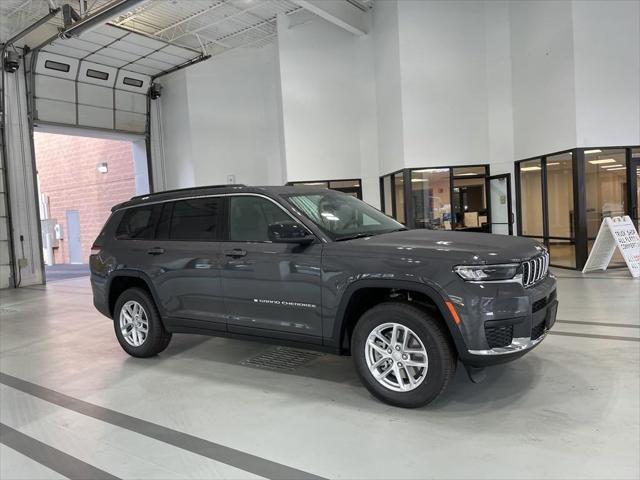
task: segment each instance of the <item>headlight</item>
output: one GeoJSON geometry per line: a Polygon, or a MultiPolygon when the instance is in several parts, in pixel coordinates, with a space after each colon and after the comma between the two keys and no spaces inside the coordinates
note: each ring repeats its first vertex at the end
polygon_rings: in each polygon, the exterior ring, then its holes
{"type": "Polygon", "coordinates": [[[495,281],[508,280],[514,278],[518,270],[519,264],[504,264],[500,265],[489,265],[467,266],[456,266],[453,271],[466,281],[495,281]]]}

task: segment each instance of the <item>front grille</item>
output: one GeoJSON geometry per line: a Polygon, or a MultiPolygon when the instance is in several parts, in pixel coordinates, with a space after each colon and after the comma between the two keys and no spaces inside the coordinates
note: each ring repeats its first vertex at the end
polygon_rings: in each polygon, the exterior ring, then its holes
{"type": "Polygon", "coordinates": [[[530,287],[542,280],[547,276],[549,264],[549,255],[546,251],[544,254],[522,263],[522,269],[523,273],[522,277],[523,284],[525,288],[530,287]]]}
{"type": "Polygon", "coordinates": [[[544,321],[539,324],[533,327],[532,330],[531,335],[531,339],[534,340],[538,338],[544,333],[545,329],[545,323],[544,321]]]}
{"type": "Polygon", "coordinates": [[[513,328],[512,324],[507,326],[493,327],[485,327],[485,333],[488,344],[490,348],[504,347],[509,345],[512,343],[513,335],[513,328]]]}

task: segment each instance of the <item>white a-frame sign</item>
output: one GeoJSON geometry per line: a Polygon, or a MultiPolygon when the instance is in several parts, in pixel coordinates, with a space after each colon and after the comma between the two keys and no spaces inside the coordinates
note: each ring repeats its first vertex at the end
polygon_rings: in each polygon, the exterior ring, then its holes
{"type": "Polygon", "coordinates": [[[623,256],[631,274],[635,278],[640,278],[640,237],[630,217],[625,215],[624,217],[606,217],[604,218],[592,249],[587,261],[583,269],[583,273],[596,270],[606,270],[617,247],[623,256]]]}

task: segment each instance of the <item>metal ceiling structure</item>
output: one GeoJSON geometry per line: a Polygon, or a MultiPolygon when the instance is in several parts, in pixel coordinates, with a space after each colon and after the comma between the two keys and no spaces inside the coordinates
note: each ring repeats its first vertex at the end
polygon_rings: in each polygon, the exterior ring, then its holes
{"type": "MultiPolygon", "coordinates": [[[[239,48],[247,47],[258,48],[272,42],[276,36],[276,19],[279,14],[291,15],[304,9],[294,0],[145,0],[133,8],[111,19],[110,24],[174,46],[193,49],[206,54],[215,55],[239,48]]],[[[44,16],[51,7],[60,7],[64,4],[68,4],[81,14],[90,15],[111,0],[0,0],[0,41],[4,41],[25,26],[44,16]]],[[[32,46],[37,45],[56,33],[64,25],[59,14],[49,21],[46,26],[23,39],[22,44],[32,46]]],[[[371,8],[371,0],[344,0],[363,10],[371,8]]]]}

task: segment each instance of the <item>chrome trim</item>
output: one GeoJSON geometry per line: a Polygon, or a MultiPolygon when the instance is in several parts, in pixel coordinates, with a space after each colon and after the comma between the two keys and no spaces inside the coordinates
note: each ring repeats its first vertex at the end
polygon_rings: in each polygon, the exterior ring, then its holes
{"type": "Polygon", "coordinates": [[[498,280],[480,280],[466,281],[467,283],[476,284],[491,284],[512,283],[516,283],[523,284],[522,275],[520,274],[516,274],[512,279],[498,280]]]}
{"type": "Polygon", "coordinates": [[[531,349],[542,341],[546,336],[548,331],[546,330],[541,336],[534,340],[529,337],[521,337],[513,338],[511,344],[505,347],[500,347],[484,350],[468,350],[469,353],[473,355],[492,356],[510,354],[531,349]]]}
{"type": "Polygon", "coordinates": [[[522,262],[522,266],[523,286],[526,288],[532,287],[547,277],[549,273],[549,253],[546,251],[541,254],[529,260],[522,262]]]}

